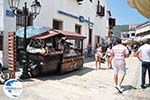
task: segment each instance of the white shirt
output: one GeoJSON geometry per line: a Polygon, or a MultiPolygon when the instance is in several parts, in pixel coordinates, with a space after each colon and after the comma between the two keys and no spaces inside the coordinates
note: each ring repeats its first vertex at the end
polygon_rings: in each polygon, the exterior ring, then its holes
{"type": "Polygon", "coordinates": [[[139,52],[141,56],[141,60],[145,62],[150,62],[150,45],[149,44],[145,44],[141,46],[138,50],[138,52],[139,52]]]}
{"type": "Polygon", "coordinates": [[[102,57],[102,48],[100,47],[99,46],[96,50],[96,56],[102,57]]]}
{"type": "Polygon", "coordinates": [[[109,48],[107,48],[106,54],[107,56],[111,56],[111,49],[109,48]]]}

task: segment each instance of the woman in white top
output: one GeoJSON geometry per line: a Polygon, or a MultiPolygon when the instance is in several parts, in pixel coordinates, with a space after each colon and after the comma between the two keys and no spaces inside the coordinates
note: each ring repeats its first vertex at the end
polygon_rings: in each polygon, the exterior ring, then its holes
{"type": "Polygon", "coordinates": [[[101,67],[101,61],[102,53],[102,49],[98,44],[96,51],[95,57],[96,63],[96,69],[98,69],[98,63],[99,65],[99,70],[101,67]]]}
{"type": "Polygon", "coordinates": [[[107,49],[106,52],[106,56],[108,64],[108,69],[112,69],[112,65],[110,60],[111,54],[112,45],[110,44],[107,49]]]}

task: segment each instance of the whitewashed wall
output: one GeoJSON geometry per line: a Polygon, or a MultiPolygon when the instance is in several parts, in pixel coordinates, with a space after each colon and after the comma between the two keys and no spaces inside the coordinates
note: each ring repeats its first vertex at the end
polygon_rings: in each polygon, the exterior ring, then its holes
{"type": "MultiPolygon", "coordinates": [[[[90,19],[90,21],[94,23],[93,28],[92,26],[93,32],[92,43],[94,47],[95,41],[95,35],[99,35],[101,37],[105,38],[106,34],[108,34],[107,23],[108,17],[96,17],[96,11],[97,1],[99,0],[93,0],[93,3],[92,3],[88,0],[84,0],[82,3],[82,5],[80,5],[75,1],[77,0],[40,0],[42,6],[41,12],[39,16],[35,19],[35,25],[40,26],[52,27],[52,20],[55,19],[62,20],[63,22],[63,30],[70,31],[75,31],[75,24],[83,25],[82,26],[82,31],[81,29],[83,35],[87,36],[87,38],[84,42],[84,48],[86,48],[88,41],[88,24],[84,22],[84,23],[79,22],[79,20],[72,18],[71,17],[59,14],[58,13],[57,11],[60,10],[76,16],[83,16],[86,20],[90,19]]],[[[100,0],[100,5],[101,3],[104,7],[105,5],[105,15],[107,9],[106,0],[100,0]]]]}
{"type": "Polygon", "coordinates": [[[3,59],[4,63],[3,61],[4,66],[7,66],[8,62],[8,32],[15,32],[16,30],[16,19],[15,21],[16,17],[15,16],[13,17],[6,16],[6,10],[10,10],[8,4],[8,0],[3,0],[3,4],[4,8],[3,9],[3,26],[4,24],[3,29],[4,29],[3,32],[4,30],[3,37],[3,59]]]}
{"type": "Polygon", "coordinates": [[[137,34],[150,30],[150,22],[149,24],[144,26],[144,25],[140,27],[139,26],[136,30],[136,34],[137,34]]]}
{"type": "Polygon", "coordinates": [[[0,31],[3,31],[3,0],[0,0],[0,31]]]}
{"type": "MultiPolygon", "coordinates": [[[[106,12],[107,8],[106,1],[108,0],[100,0],[100,5],[101,3],[104,7],[105,5],[105,17],[96,17],[96,13],[97,1],[99,0],[93,0],[93,3],[90,2],[90,0],[84,0],[82,3],[82,5],[79,5],[76,0],[38,0],[41,4],[41,11],[40,13],[34,21],[34,25],[36,26],[43,27],[43,26],[52,28],[52,23],[53,19],[63,20],[63,30],[75,32],[75,24],[78,24],[82,26],[81,31],[82,35],[86,36],[87,38],[84,42],[84,48],[86,48],[88,43],[88,27],[89,29],[88,23],[84,22],[82,23],[78,21],[80,20],[67,16],[63,15],[58,13],[58,10],[60,10],[73,15],[78,16],[83,16],[85,20],[91,19],[89,20],[95,24],[92,26],[93,32],[92,43],[94,47],[95,45],[95,35],[105,38],[106,34],[108,34],[107,24],[108,18],[107,16],[106,18],[106,12]]],[[[15,17],[11,17],[5,16],[5,11],[9,9],[8,4],[8,0],[3,0],[4,2],[4,12],[3,10],[4,18],[4,48],[4,64],[7,65],[8,58],[7,55],[8,50],[7,47],[7,37],[8,39],[7,33],[11,31],[16,31],[16,22],[15,17]]],[[[26,1],[29,9],[32,2],[32,0],[20,0],[21,1],[19,7],[20,8],[22,8],[24,6],[24,2],[26,1]]]]}

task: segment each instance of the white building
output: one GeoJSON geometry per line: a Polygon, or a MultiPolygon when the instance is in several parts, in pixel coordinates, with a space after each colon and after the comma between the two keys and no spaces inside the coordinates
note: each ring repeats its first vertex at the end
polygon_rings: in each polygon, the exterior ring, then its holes
{"type": "Polygon", "coordinates": [[[136,25],[129,25],[129,31],[125,32],[121,32],[121,38],[124,43],[127,43],[129,41],[134,41],[139,42],[144,41],[149,38],[150,38],[150,21],[148,21],[142,24],[138,25],[134,24],[136,25]]]}
{"type": "Polygon", "coordinates": [[[133,41],[134,41],[136,32],[136,27],[139,25],[135,24],[131,24],[130,26],[129,24],[129,30],[125,32],[121,32],[121,38],[123,43],[127,43],[133,41]]]}
{"type": "Polygon", "coordinates": [[[127,42],[129,38],[129,32],[128,31],[126,32],[121,32],[121,39],[123,43],[127,43],[127,42]]]}
{"type": "MultiPolygon", "coordinates": [[[[108,16],[106,16],[107,6],[106,7],[107,0],[38,0],[41,4],[41,11],[39,15],[38,15],[36,19],[32,20],[32,15],[28,15],[28,25],[32,25],[42,27],[48,27],[67,31],[80,33],[81,34],[87,37],[84,41],[84,48],[87,48],[87,45],[90,44],[92,45],[92,49],[96,49],[95,48],[96,43],[101,43],[101,38],[105,39],[105,37],[108,33],[108,26],[107,24],[108,20],[108,16]],[[99,9],[96,8],[100,7],[99,8],[99,9]]],[[[4,34],[3,41],[4,59],[4,63],[5,67],[7,65],[8,57],[8,39],[7,41],[8,35],[7,37],[8,32],[10,32],[14,31],[14,32],[21,27],[23,27],[23,21],[24,21],[23,17],[17,17],[13,15],[10,9],[8,4],[8,0],[3,0],[3,6],[4,6],[2,10],[3,25],[4,34]]],[[[29,9],[31,4],[32,4],[32,0],[27,0],[23,1],[24,0],[20,0],[19,8],[22,9],[23,6],[25,1],[27,2],[27,5],[29,9]]],[[[18,14],[22,14],[20,13],[18,12],[18,14]]]]}
{"type": "Polygon", "coordinates": [[[108,31],[107,29],[108,33],[109,34],[106,34],[107,39],[105,39],[105,42],[107,40],[107,44],[113,43],[113,29],[116,25],[116,19],[114,18],[112,18],[111,11],[107,11],[106,16],[108,20],[107,23],[107,27],[108,31]]]}
{"type": "Polygon", "coordinates": [[[149,38],[150,38],[150,21],[148,21],[144,23],[137,26],[136,29],[136,33],[135,31],[136,36],[135,40],[138,41],[143,41],[149,38]]]}

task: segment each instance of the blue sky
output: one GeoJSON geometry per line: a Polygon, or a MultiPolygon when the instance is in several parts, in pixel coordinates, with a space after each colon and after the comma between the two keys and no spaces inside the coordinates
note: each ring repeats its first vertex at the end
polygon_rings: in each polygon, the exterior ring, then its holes
{"type": "Polygon", "coordinates": [[[128,0],[107,0],[108,5],[107,3],[107,5],[109,10],[111,11],[112,17],[116,18],[116,24],[119,25],[134,24],[139,24],[143,23],[148,20],[149,19],[147,19],[143,16],[135,9],[129,6],[128,4],[128,0]]]}

